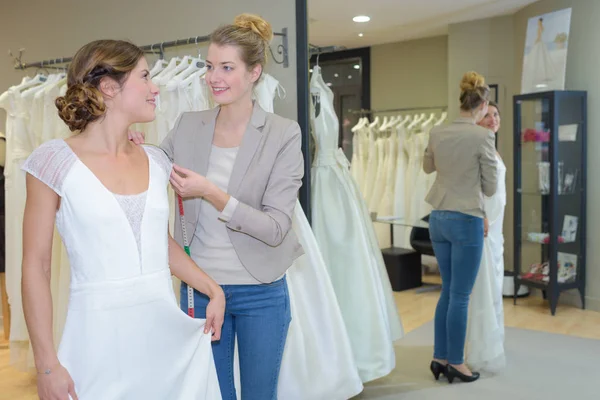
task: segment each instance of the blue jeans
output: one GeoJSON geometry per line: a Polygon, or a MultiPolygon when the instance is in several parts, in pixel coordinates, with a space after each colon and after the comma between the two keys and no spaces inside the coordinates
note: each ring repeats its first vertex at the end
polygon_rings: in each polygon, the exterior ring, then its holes
{"type": "Polygon", "coordinates": [[[484,230],[483,219],[458,212],[448,211],[433,211],[430,216],[429,223],[430,236],[442,279],[442,289],[435,313],[434,359],[448,360],[450,364],[458,365],[464,363],[464,351],[467,323],[469,297],[472,291],[480,265],[483,250],[484,230]]]}
{"type": "MultiPolygon", "coordinates": [[[[212,348],[221,392],[223,400],[236,400],[236,393],[234,379],[234,344],[237,335],[240,370],[241,394],[242,400],[266,400],[277,399],[277,387],[280,368],[289,325],[291,321],[291,315],[286,277],[269,284],[255,285],[222,285],[226,300],[225,317],[220,340],[212,343],[212,348]]],[[[195,318],[206,318],[206,307],[209,301],[207,296],[195,291],[194,295],[195,307],[195,318]]],[[[181,284],[181,308],[187,312],[187,285],[181,284]]]]}

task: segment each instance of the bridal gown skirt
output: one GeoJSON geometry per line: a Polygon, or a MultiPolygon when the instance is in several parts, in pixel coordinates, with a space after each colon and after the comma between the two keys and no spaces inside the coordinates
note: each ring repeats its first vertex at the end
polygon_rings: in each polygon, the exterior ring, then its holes
{"type": "Polygon", "coordinates": [[[72,287],[67,320],[58,354],[61,363],[68,370],[76,384],[75,389],[80,400],[128,400],[133,399],[156,400],[178,400],[221,399],[211,348],[211,334],[204,334],[205,320],[190,318],[179,309],[173,293],[170,269],[166,269],[131,278],[83,284],[72,287]]]}
{"type": "MultiPolygon", "coordinates": [[[[349,337],[328,272],[315,237],[299,202],[297,202],[293,219],[293,228],[304,250],[304,255],[297,259],[286,273],[292,318],[287,337],[283,355],[278,385],[278,400],[346,400],[360,393],[363,387],[353,355],[349,337]]],[[[234,365],[234,372],[237,396],[241,400],[241,390],[237,341],[236,343],[234,365]]]]}
{"type": "Polygon", "coordinates": [[[287,273],[292,320],[289,330],[283,357],[278,386],[278,398],[282,400],[346,400],[360,393],[363,387],[353,355],[349,337],[327,269],[314,235],[298,201],[295,209],[293,228],[306,253],[296,260],[287,273]]]}
{"type": "Polygon", "coordinates": [[[350,339],[356,362],[363,382],[367,382],[387,375],[395,366],[395,355],[392,342],[402,337],[403,331],[382,257],[365,202],[350,174],[347,160],[340,150],[332,150],[318,155],[312,170],[312,202],[313,206],[312,227],[330,275],[350,339]]]}

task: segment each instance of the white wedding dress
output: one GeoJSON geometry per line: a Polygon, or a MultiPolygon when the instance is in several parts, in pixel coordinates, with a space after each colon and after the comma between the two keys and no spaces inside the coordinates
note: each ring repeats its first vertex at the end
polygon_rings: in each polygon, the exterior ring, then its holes
{"type": "Polygon", "coordinates": [[[496,193],[491,197],[485,197],[484,205],[489,224],[488,235],[485,239],[481,264],[472,293],[470,301],[467,340],[467,362],[472,369],[490,372],[499,372],[505,365],[504,338],[504,320],[502,290],[504,275],[504,263],[503,259],[504,247],[504,239],[502,231],[506,201],[506,168],[501,158],[497,155],[498,165],[498,187],[496,193]]]}
{"type": "Polygon", "coordinates": [[[56,224],[68,253],[71,267],[71,281],[68,314],[57,356],[75,382],[75,389],[80,399],[143,399],[162,400],[221,399],[212,353],[210,334],[204,334],[205,320],[190,318],[179,309],[173,291],[168,259],[168,229],[169,207],[167,192],[171,164],[164,153],[156,147],[144,146],[149,160],[149,182],[147,191],[137,195],[125,196],[112,194],[77,157],[63,139],[56,139],[45,143],[33,152],[22,168],[53,189],[62,199],[56,215],[56,224]]]}
{"type": "Polygon", "coordinates": [[[312,119],[317,150],[312,170],[312,227],[333,284],[351,342],[353,353],[363,383],[388,375],[395,368],[395,357],[393,342],[403,336],[403,330],[395,304],[390,284],[365,201],[351,175],[347,158],[338,146],[338,120],[333,107],[333,94],[321,77],[320,67],[315,66],[311,80],[311,92],[319,103],[311,107],[312,119]]]}
{"type": "MultiPolygon", "coordinates": [[[[284,350],[278,385],[278,398],[284,400],[346,400],[360,393],[363,387],[353,356],[349,338],[328,272],[318,245],[301,205],[297,201],[292,222],[292,228],[296,234],[304,250],[304,254],[296,260],[286,273],[292,317],[284,350]]],[[[281,92],[279,83],[272,75],[264,74],[254,91],[256,99],[264,110],[273,113],[273,102],[276,92],[281,92]]],[[[240,397],[239,373],[236,372],[236,386],[240,397]]],[[[236,370],[239,369],[236,358],[236,370]]]]}

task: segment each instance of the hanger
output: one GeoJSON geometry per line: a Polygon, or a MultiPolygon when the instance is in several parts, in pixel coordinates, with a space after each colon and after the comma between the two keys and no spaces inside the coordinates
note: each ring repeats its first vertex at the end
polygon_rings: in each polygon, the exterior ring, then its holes
{"type": "MultiPolygon", "coordinates": [[[[159,58],[154,65],[150,71],[150,77],[152,78],[156,76],[159,72],[161,72],[168,63],[163,59],[163,55],[164,54],[160,53],[159,58]]],[[[152,44],[150,50],[153,54],[153,48],[154,44],[152,44]]]]}
{"type": "Polygon", "coordinates": [[[441,116],[434,124],[434,126],[438,126],[442,124],[446,121],[447,116],[447,112],[445,111],[443,112],[442,112],[441,116]]]}
{"type": "Polygon", "coordinates": [[[423,129],[434,121],[435,117],[435,114],[433,113],[431,113],[429,117],[426,121],[421,124],[421,129],[423,129]]]}
{"type": "Polygon", "coordinates": [[[417,115],[414,119],[412,123],[406,128],[410,130],[412,129],[420,122],[424,119],[425,115],[426,114],[420,114],[422,115],[417,115]]]}
{"type": "Polygon", "coordinates": [[[374,120],[369,126],[369,128],[374,128],[380,124],[379,116],[376,116],[374,120]]]}

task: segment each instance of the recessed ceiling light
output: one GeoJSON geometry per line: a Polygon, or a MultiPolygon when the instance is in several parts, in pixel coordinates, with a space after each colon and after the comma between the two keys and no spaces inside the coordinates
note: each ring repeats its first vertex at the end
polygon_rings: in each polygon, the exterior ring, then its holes
{"type": "Polygon", "coordinates": [[[329,82],[328,81],[327,86],[331,87],[332,85],[333,84],[329,82]]]}
{"type": "Polygon", "coordinates": [[[363,22],[368,22],[370,21],[370,17],[362,15],[358,15],[360,16],[355,16],[353,19],[354,22],[365,23],[363,22]]]}
{"type": "Polygon", "coordinates": [[[354,69],[359,70],[360,69],[360,65],[359,64],[355,64],[354,67],[354,69]]]}
{"type": "Polygon", "coordinates": [[[363,37],[365,35],[363,33],[359,33],[358,35],[359,37],[363,37]]]}
{"type": "Polygon", "coordinates": [[[339,77],[339,75],[340,74],[336,73],[335,72],[334,77],[338,78],[336,77],[339,77]]]}
{"type": "Polygon", "coordinates": [[[350,75],[349,74],[348,79],[352,79],[352,75],[350,75]]]}

